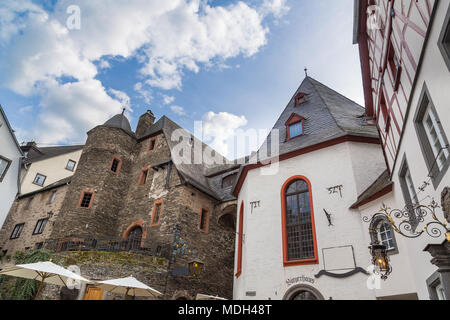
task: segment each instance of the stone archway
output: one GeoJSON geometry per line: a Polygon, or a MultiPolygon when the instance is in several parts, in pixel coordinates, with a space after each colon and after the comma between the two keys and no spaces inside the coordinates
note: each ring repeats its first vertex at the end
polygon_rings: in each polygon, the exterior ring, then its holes
{"type": "Polygon", "coordinates": [[[321,293],[315,288],[311,286],[302,284],[299,284],[294,286],[287,290],[283,298],[283,300],[325,300],[325,299],[321,293]]]}
{"type": "MultiPolygon", "coordinates": [[[[131,240],[132,244],[132,249],[137,249],[144,246],[144,242],[146,238],[147,232],[146,228],[144,226],[144,221],[145,220],[142,219],[135,221],[127,227],[127,229],[123,232],[122,237],[123,240],[128,242],[128,240],[131,240]]],[[[129,243],[127,243],[127,248],[129,247],[129,243]]]]}
{"type": "Polygon", "coordinates": [[[232,201],[223,205],[219,208],[218,223],[221,227],[232,230],[234,232],[236,229],[236,215],[237,205],[236,201],[232,201]]]}

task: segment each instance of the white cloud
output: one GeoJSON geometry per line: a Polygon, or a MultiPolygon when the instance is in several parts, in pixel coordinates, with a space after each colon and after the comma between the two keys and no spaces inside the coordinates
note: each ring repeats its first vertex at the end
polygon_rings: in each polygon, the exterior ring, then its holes
{"type": "Polygon", "coordinates": [[[260,13],[265,16],[270,14],[279,19],[283,16],[288,12],[290,8],[286,5],[287,0],[264,0],[264,1],[260,9],[260,13]]]}
{"type": "Polygon", "coordinates": [[[239,116],[226,112],[221,112],[217,113],[210,111],[203,116],[203,132],[204,138],[206,142],[210,143],[211,147],[217,150],[220,154],[226,155],[229,153],[227,141],[235,135],[237,129],[242,127],[247,124],[247,119],[243,116],[239,116]]]}
{"type": "Polygon", "coordinates": [[[41,101],[42,111],[38,118],[39,126],[36,126],[33,133],[37,141],[41,143],[74,142],[78,143],[84,141],[86,132],[96,126],[102,124],[111,117],[116,114],[121,113],[122,103],[110,97],[106,92],[100,81],[93,79],[84,81],[68,83],[61,85],[58,84],[48,87],[41,101]]]}
{"type": "Polygon", "coordinates": [[[163,99],[163,103],[167,105],[167,104],[171,104],[175,99],[175,97],[162,94],[164,95],[162,95],[163,99]]]}
{"type": "Polygon", "coordinates": [[[107,60],[101,59],[99,61],[99,68],[102,69],[107,69],[111,67],[109,62],[107,60]]]}
{"type": "Polygon", "coordinates": [[[110,88],[108,91],[121,103],[122,107],[128,110],[128,111],[132,111],[130,103],[130,98],[125,92],[118,90],[117,90],[110,88]]]}
{"type": "Polygon", "coordinates": [[[30,106],[25,106],[20,108],[19,111],[19,113],[24,114],[31,112],[33,110],[33,106],[29,105],[30,106]]]}
{"type": "Polygon", "coordinates": [[[183,107],[175,105],[174,105],[169,108],[176,114],[180,116],[182,116],[186,114],[186,113],[183,107]]]}
{"type": "Polygon", "coordinates": [[[152,97],[151,90],[144,88],[145,84],[143,84],[140,82],[139,82],[134,85],[134,90],[139,93],[139,94],[144,100],[147,105],[149,105],[151,101],[152,97]]]}
{"type": "MultiPolygon", "coordinates": [[[[111,67],[105,59],[136,57],[141,65],[140,73],[144,77],[134,88],[149,105],[152,91],[144,86],[152,86],[164,89],[181,88],[185,72],[198,72],[203,65],[222,63],[228,58],[242,55],[247,57],[255,54],[265,45],[268,28],[263,25],[263,19],[271,12],[275,17],[283,13],[284,0],[265,1],[262,7],[252,7],[240,1],[226,6],[210,6],[206,0],[134,0],[126,1],[106,0],[100,1],[80,0],[76,3],[81,9],[81,30],[70,30],[66,29],[67,7],[74,2],[70,0],[57,0],[53,11],[47,12],[40,6],[28,0],[19,1],[3,0],[0,4],[0,84],[22,96],[40,96],[42,109],[38,117],[46,126],[46,133],[38,132],[42,125],[35,124],[37,134],[47,141],[69,141],[114,113],[120,112],[120,105],[126,105],[131,111],[129,97],[122,92],[114,89],[106,90],[96,78],[99,69],[111,67]],[[70,78],[72,82],[63,84],[60,78],[70,78]]],[[[174,112],[185,112],[176,108],[174,112]]],[[[168,99],[167,104],[173,103],[168,99]]]]}

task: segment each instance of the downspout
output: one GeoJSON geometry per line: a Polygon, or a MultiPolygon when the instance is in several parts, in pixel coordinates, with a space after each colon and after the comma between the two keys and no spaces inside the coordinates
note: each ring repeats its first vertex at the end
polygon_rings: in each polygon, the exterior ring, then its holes
{"type": "MultiPolygon", "coordinates": [[[[26,158],[23,156],[22,156],[20,157],[19,158],[18,174],[17,179],[17,187],[18,193],[17,191],[16,199],[21,193],[21,180],[20,180],[22,164],[23,166],[24,162],[23,160],[26,158]]],[[[26,165],[24,165],[25,169],[26,170],[27,170],[26,165]]]]}

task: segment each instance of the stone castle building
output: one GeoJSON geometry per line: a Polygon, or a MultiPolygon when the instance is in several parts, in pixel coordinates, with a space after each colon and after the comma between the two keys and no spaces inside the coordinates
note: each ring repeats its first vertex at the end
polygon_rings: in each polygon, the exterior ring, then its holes
{"type": "MultiPolygon", "coordinates": [[[[168,259],[167,268],[151,276],[155,288],[164,293],[165,299],[176,298],[191,299],[200,293],[232,298],[236,200],[230,193],[239,165],[227,162],[224,158],[165,116],[157,121],[150,110],[140,117],[135,133],[124,114],[118,114],[105,123],[90,130],[74,173],[66,182],[59,193],[65,195],[57,200],[58,213],[51,221],[42,240],[44,247],[58,252],[71,251],[133,251],[150,256],[168,259]],[[200,275],[192,276],[187,265],[193,261],[197,261],[204,266],[200,275]],[[195,160],[194,149],[199,147],[203,160],[196,164],[188,162],[195,160]],[[221,164],[217,164],[217,159],[222,159],[221,164]],[[185,158],[192,152],[191,158],[185,158]]],[[[10,213],[11,223],[6,224],[2,234],[3,248],[13,241],[9,237],[17,219],[18,206],[26,206],[26,202],[19,198],[10,213]]],[[[46,199],[53,188],[61,188],[63,180],[36,192],[46,199]]],[[[37,211],[44,212],[42,208],[36,207],[37,211]]],[[[92,279],[92,274],[84,274],[92,279]]],[[[29,194],[25,197],[30,198],[34,194],[29,194]]],[[[109,273],[103,277],[112,277],[109,273]]]]}

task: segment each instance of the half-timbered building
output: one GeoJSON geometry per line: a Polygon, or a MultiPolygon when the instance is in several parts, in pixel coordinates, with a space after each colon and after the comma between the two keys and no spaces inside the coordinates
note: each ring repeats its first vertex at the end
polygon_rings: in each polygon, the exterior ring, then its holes
{"type": "Polygon", "coordinates": [[[445,299],[445,286],[447,291],[447,299],[450,299],[450,279],[438,270],[443,270],[436,259],[430,262],[429,244],[446,244],[445,229],[437,225],[440,232],[418,235],[423,230],[419,222],[426,223],[431,217],[419,217],[416,210],[407,209],[420,205],[428,205],[434,199],[440,206],[437,210],[437,217],[442,223],[449,213],[449,195],[450,175],[448,169],[450,165],[450,154],[448,138],[450,134],[450,13],[450,0],[355,0],[354,42],[359,46],[365,101],[366,118],[378,128],[388,171],[376,179],[371,187],[361,194],[352,208],[359,208],[364,215],[370,216],[377,212],[383,204],[392,209],[409,210],[412,232],[408,236],[419,236],[412,240],[397,234],[397,239],[403,237],[409,262],[391,259],[393,270],[402,268],[406,265],[412,266],[413,282],[420,299],[445,299]]]}

